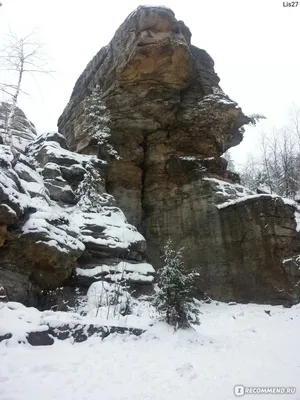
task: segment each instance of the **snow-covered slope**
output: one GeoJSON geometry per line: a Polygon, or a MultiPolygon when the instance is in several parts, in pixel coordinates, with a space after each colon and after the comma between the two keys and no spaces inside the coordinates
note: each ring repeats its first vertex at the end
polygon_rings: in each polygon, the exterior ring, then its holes
{"type": "MultiPolygon", "coordinates": [[[[195,329],[174,332],[170,327],[156,321],[156,317],[149,314],[149,309],[141,310],[139,318],[148,328],[142,336],[111,335],[104,339],[92,338],[83,343],[73,343],[72,339],[55,342],[53,346],[36,348],[27,344],[19,345],[3,341],[0,345],[0,398],[4,400],[63,400],[77,400],[102,398],[106,400],[187,400],[235,400],[234,387],[239,384],[248,387],[268,387],[291,388],[292,394],[246,395],[246,399],[265,399],[300,400],[300,364],[299,351],[300,311],[299,305],[288,309],[279,306],[226,304],[213,302],[201,305],[201,325],[195,329]]],[[[6,310],[7,322],[10,313],[22,314],[23,325],[28,318],[28,323],[39,318],[38,312],[26,309],[11,311],[6,310]]],[[[52,319],[50,315],[44,317],[52,319]]]]}

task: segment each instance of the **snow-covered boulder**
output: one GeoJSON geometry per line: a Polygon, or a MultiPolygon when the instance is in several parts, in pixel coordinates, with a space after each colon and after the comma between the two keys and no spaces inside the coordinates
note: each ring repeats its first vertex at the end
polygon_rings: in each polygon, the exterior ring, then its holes
{"type": "Polygon", "coordinates": [[[72,343],[86,341],[90,336],[99,337],[103,339],[112,334],[118,333],[121,334],[130,334],[139,336],[145,332],[145,329],[129,325],[116,320],[96,318],[89,318],[81,317],[75,313],[57,312],[49,311],[41,312],[35,308],[31,307],[26,307],[18,302],[9,302],[5,304],[0,302],[0,343],[5,341],[7,346],[11,346],[22,343],[27,343],[33,346],[43,346],[52,345],[56,339],[71,341],[72,343]]]}

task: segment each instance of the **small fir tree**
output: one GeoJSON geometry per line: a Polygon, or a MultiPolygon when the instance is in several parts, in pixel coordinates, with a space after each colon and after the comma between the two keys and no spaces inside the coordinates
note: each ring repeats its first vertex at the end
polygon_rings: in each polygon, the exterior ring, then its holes
{"type": "Polygon", "coordinates": [[[110,119],[108,110],[103,101],[103,94],[101,89],[98,84],[91,92],[86,101],[86,127],[84,131],[90,137],[97,141],[98,147],[98,156],[105,159],[109,158],[120,159],[120,157],[117,152],[110,143],[110,139],[111,135],[109,126],[110,124],[110,119]]]}
{"type": "Polygon", "coordinates": [[[94,166],[90,164],[85,165],[86,172],[82,180],[76,189],[75,194],[78,200],[77,205],[81,210],[85,212],[100,213],[104,211],[102,207],[114,204],[113,197],[105,192],[105,181],[104,179],[94,166]]]}
{"type": "Polygon", "coordinates": [[[158,271],[157,275],[158,291],[155,297],[155,304],[163,319],[169,324],[175,327],[175,329],[189,327],[191,323],[199,323],[198,316],[199,311],[196,306],[196,301],[192,298],[191,293],[194,288],[195,279],[199,274],[195,272],[188,272],[182,260],[183,256],[183,248],[177,251],[171,249],[172,243],[169,239],[164,248],[164,252],[162,257],[164,261],[164,265],[158,271]]]}

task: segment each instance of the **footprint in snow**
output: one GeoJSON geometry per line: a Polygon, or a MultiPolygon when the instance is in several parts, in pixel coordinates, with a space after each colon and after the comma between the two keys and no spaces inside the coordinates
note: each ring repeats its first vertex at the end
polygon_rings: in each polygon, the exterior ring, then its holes
{"type": "Polygon", "coordinates": [[[177,368],[176,367],[176,371],[180,377],[183,377],[189,379],[187,380],[192,380],[198,377],[197,376],[197,375],[194,368],[192,364],[188,362],[189,363],[186,363],[177,368]]]}

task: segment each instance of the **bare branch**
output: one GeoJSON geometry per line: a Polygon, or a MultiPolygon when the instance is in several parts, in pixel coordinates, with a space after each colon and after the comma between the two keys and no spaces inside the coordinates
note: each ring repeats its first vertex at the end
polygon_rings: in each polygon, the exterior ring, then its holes
{"type": "MultiPolygon", "coordinates": [[[[5,93],[9,95],[9,96],[13,96],[13,93],[10,93],[9,90],[10,89],[15,91],[17,88],[17,86],[15,85],[9,85],[1,84],[0,86],[0,90],[5,93]]],[[[29,94],[21,89],[20,88],[20,92],[23,93],[23,94],[28,96],[29,94]]]]}

